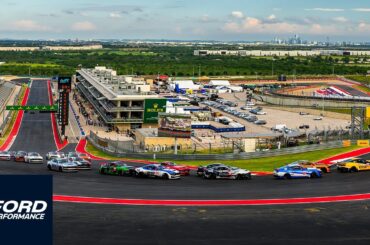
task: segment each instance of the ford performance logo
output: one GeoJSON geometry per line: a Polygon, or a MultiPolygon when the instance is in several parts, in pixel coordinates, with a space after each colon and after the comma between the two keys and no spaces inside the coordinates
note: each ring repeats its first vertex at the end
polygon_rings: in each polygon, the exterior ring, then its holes
{"type": "Polygon", "coordinates": [[[39,200],[33,201],[20,201],[10,200],[8,201],[0,200],[0,220],[45,220],[45,212],[47,209],[48,205],[46,201],[39,200]]]}

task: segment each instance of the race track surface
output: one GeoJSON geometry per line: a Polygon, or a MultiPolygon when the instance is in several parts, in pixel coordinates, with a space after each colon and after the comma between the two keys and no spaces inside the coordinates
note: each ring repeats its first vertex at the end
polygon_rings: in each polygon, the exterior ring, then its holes
{"type": "MultiPolygon", "coordinates": [[[[104,205],[54,202],[54,226],[55,244],[212,244],[281,244],[285,243],[292,244],[347,244],[351,241],[355,244],[370,244],[370,213],[369,209],[370,201],[293,205],[232,207],[177,207],[104,205]]],[[[64,195],[141,199],[207,200],[236,199],[262,199],[327,196],[370,193],[370,172],[343,174],[334,171],[320,179],[288,180],[276,180],[271,176],[255,177],[251,180],[245,181],[221,180],[205,180],[194,175],[184,177],[180,180],[168,181],[157,179],[142,179],[130,177],[110,176],[98,174],[99,161],[93,161],[93,170],[74,173],[49,172],[44,164],[30,164],[1,161],[0,166],[0,174],[54,174],[54,194],[64,195]]],[[[36,113],[34,114],[26,113],[18,136],[11,149],[15,150],[36,151],[43,155],[56,148],[55,147],[49,114],[36,113]]],[[[33,81],[28,105],[48,105],[47,86],[46,81],[33,81]]],[[[68,145],[64,152],[72,151],[76,145],[68,145]]],[[[141,164],[129,164],[137,166],[141,164]]]]}
{"type": "MultiPolygon", "coordinates": [[[[24,113],[24,114],[24,115],[19,133],[10,150],[23,150],[29,152],[34,151],[38,152],[43,155],[48,152],[56,149],[53,136],[51,122],[50,113],[42,113],[36,112],[32,115],[31,112],[24,113]]],[[[34,80],[31,85],[29,98],[27,104],[28,105],[49,105],[47,85],[46,81],[38,80],[34,80]]]]}

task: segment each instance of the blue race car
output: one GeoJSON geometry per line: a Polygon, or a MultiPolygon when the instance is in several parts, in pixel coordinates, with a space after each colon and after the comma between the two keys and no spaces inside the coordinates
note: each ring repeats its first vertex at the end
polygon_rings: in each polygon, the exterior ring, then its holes
{"type": "Polygon", "coordinates": [[[318,178],[322,177],[322,171],[319,169],[309,168],[305,168],[301,166],[297,165],[293,165],[291,164],[274,170],[274,177],[280,179],[285,179],[306,178],[318,178]]]}
{"type": "Polygon", "coordinates": [[[148,165],[141,167],[139,167],[135,169],[135,176],[140,177],[155,177],[165,179],[179,179],[180,177],[180,173],[178,170],[170,169],[169,169],[157,164],[150,164],[152,165],[148,165]]]}

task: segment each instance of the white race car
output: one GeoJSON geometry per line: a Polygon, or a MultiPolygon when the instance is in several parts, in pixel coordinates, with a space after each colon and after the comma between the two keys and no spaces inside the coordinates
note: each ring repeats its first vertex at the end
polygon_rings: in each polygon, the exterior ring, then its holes
{"type": "Polygon", "coordinates": [[[77,172],[79,167],[77,163],[72,162],[65,158],[55,158],[57,159],[53,159],[47,162],[47,167],[49,170],[53,170],[63,172],[77,172]]]}
{"type": "Polygon", "coordinates": [[[39,153],[33,152],[31,152],[27,154],[24,158],[26,163],[43,163],[43,158],[39,153]]]}
{"type": "Polygon", "coordinates": [[[11,160],[11,154],[7,151],[0,151],[0,160],[7,160],[7,161],[11,160]]]}
{"type": "Polygon", "coordinates": [[[155,164],[150,164],[152,165],[148,165],[141,167],[139,167],[135,169],[135,175],[138,177],[150,177],[168,179],[180,179],[180,172],[176,170],[170,169],[168,169],[162,166],[155,164]]]}
{"type": "Polygon", "coordinates": [[[49,160],[56,158],[64,158],[65,156],[66,155],[62,152],[54,151],[50,152],[49,151],[46,155],[46,159],[49,160]]]}

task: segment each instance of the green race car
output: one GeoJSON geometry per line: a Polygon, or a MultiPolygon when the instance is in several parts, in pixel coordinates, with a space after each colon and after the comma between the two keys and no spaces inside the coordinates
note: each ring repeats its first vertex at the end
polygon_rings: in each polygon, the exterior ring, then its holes
{"type": "Polygon", "coordinates": [[[115,161],[115,162],[104,163],[100,165],[99,172],[101,174],[114,175],[125,176],[132,176],[135,172],[135,171],[133,166],[130,166],[123,162],[119,161],[115,161]]]}

